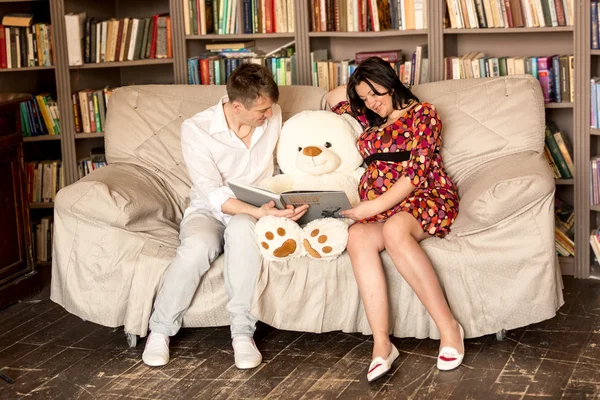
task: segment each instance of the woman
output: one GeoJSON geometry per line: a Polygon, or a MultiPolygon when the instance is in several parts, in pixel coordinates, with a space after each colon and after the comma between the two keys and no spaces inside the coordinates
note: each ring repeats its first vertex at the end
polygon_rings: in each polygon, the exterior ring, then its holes
{"type": "Polygon", "coordinates": [[[440,331],[441,341],[437,367],[441,370],[454,369],[461,364],[464,355],[463,328],[455,319],[447,303],[432,265],[419,243],[430,236],[445,237],[457,215],[459,198],[457,188],[445,172],[440,153],[442,125],[434,105],[420,102],[400,81],[391,65],[376,56],[362,62],[351,76],[347,85],[336,88],[327,94],[327,102],[335,113],[350,113],[362,124],[364,131],[358,139],[358,147],[368,166],[360,181],[359,192],[362,201],[349,210],[343,212],[344,216],[360,222],[351,226],[347,248],[374,339],[373,357],[366,379],[372,381],[384,375],[398,356],[398,351],[389,339],[389,310],[386,280],[379,253],[385,249],[401,274],[424,305],[440,331]]]}

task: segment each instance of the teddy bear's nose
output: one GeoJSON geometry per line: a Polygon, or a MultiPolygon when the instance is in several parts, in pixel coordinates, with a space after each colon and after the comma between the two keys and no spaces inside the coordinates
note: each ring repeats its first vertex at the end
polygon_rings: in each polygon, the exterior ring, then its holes
{"type": "Polygon", "coordinates": [[[318,156],[322,152],[319,148],[312,146],[311,146],[303,149],[303,155],[314,157],[318,156]]]}

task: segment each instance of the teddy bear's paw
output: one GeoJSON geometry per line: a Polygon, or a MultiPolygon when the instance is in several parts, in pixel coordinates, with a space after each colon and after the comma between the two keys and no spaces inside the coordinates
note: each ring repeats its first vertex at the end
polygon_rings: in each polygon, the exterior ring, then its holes
{"type": "Polygon", "coordinates": [[[300,245],[302,231],[298,224],[290,219],[271,216],[267,216],[260,219],[255,226],[255,232],[261,253],[266,259],[276,261],[284,261],[304,254],[304,248],[300,245]]]}
{"type": "Polygon", "coordinates": [[[338,257],[345,250],[348,239],[348,225],[343,221],[332,218],[323,218],[312,221],[303,228],[303,245],[308,255],[316,259],[327,260],[332,260],[338,257]]]}

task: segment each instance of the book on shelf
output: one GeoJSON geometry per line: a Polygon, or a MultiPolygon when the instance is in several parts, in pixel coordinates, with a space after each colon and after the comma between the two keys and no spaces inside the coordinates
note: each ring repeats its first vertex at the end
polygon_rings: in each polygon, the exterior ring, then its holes
{"type": "Polygon", "coordinates": [[[429,82],[429,71],[428,48],[428,44],[422,44],[416,46],[409,59],[405,60],[402,49],[360,52],[355,53],[354,59],[337,61],[329,60],[326,49],[321,49],[313,51],[310,55],[313,86],[318,86],[327,90],[331,90],[346,83],[354,71],[361,62],[370,57],[379,57],[388,62],[396,72],[404,85],[411,86],[429,82]]]}
{"type": "Polygon", "coordinates": [[[20,103],[20,115],[22,131],[24,137],[40,136],[45,135],[61,135],[59,110],[56,102],[49,93],[42,93],[34,96],[29,100],[20,103]]]}
{"type": "Polygon", "coordinates": [[[336,1],[316,0],[310,0],[311,31],[316,32],[377,32],[389,30],[404,30],[427,29],[427,9],[429,0],[340,0],[336,1]]]}
{"type": "Polygon", "coordinates": [[[446,14],[450,27],[456,29],[467,29],[490,28],[549,27],[572,26],[574,19],[574,0],[446,0],[446,14]]]}
{"type": "Polygon", "coordinates": [[[268,202],[273,201],[278,209],[284,209],[289,205],[296,207],[307,204],[310,206],[307,212],[297,223],[303,224],[307,223],[315,219],[328,217],[335,218],[342,218],[339,212],[345,210],[350,209],[351,205],[345,191],[311,190],[295,190],[285,191],[279,194],[264,188],[237,182],[228,182],[228,185],[236,196],[236,198],[249,204],[259,207],[268,202]]]}
{"type": "Polygon", "coordinates": [[[53,65],[53,56],[54,50],[52,38],[52,25],[44,23],[37,23],[33,24],[33,16],[29,14],[8,14],[3,17],[0,27],[0,69],[51,66],[53,65]]]}
{"type": "Polygon", "coordinates": [[[35,221],[31,224],[34,247],[34,259],[38,262],[47,262],[52,261],[53,225],[53,216],[45,216],[40,219],[35,221]]]}
{"type": "Polygon", "coordinates": [[[556,124],[552,121],[547,121],[545,129],[545,138],[544,155],[556,179],[569,179],[574,178],[575,170],[573,160],[573,151],[569,140],[565,134],[559,130],[556,124]]]}
{"type": "Polygon", "coordinates": [[[278,85],[291,85],[296,84],[297,80],[296,67],[296,57],[293,47],[281,47],[274,55],[271,51],[269,56],[265,55],[262,51],[253,47],[232,49],[225,47],[221,47],[214,51],[206,53],[198,57],[192,57],[187,60],[188,72],[188,84],[201,84],[224,85],[233,71],[240,65],[246,63],[255,63],[267,67],[273,74],[275,80],[278,85]]]}
{"type": "Polygon", "coordinates": [[[574,210],[572,206],[556,196],[554,205],[555,223],[555,242],[558,255],[565,256],[565,257],[574,255],[574,240],[573,242],[574,234],[574,210]]]}
{"type": "Polygon", "coordinates": [[[214,0],[182,0],[184,20],[184,30],[186,35],[204,35],[213,33],[220,34],[285,33],[294,32],[294,5],[293,0],[243,0],[239,1],[229,0],[218,1],[214,0]]]}
{"type": "Polygon", "coordinates": [[[89,174],[93,171],[107,165],[104,147],[95,147],[90,150],[90,155],[87,157],[79,159],[77,164],[78,170],[78,178],[80,179],[89,174]]]}
{"type": "Polygon", "coordinates": [[[35,203],[47,203],[54,202],[57,192],[65,186],[65,181],[63,165],[61,160],[43,160],[39,161],[31,161],[26,163],[26,170],[28,191],[29,201],[35,203]]]}
{"type": "Polygon", "coordinates": [[[74,66],[92,63],[134,61],[142,59],[173,58],[171,18],[168,14],[156,14],[149,18],[124,18],[120,19],[112,18],[108,20],[99,21],[92,17],[87,18],[85,12],[75,14],[68,14],[64,16],[67,35],[67,42],[69,61],[69,65],[74,66]]]}
{"type": "Polygon", "coordinates": [[[113,89],[106,87],[103,89],[86,89],[71,93],[71,99],[73,108],[74,122],[76,133],[97,133],[104,132],[105,121],[110,97],[112,93],[113,89]]]}
{"type": "Polygon", "coordinates": [[[486,56],[485,52],[475,51],[461,56],[446,57],[444,61],[444,79],[459,79],[478,78],[530,74],[540,81],[545,103],[554,102],[558,103],[565,102],[574,102],[575,93],[574,60],[574,55],[558,55],[534,57],[518,56],[513,57],[509,56],[486,56]]]}

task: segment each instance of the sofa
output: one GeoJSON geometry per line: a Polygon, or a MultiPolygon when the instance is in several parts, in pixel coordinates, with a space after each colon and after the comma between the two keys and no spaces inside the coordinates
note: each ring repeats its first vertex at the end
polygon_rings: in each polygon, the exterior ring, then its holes
{"type": "MultiPolygon", "coordinates": [[[[448,172],[457,184],[461,196],[460,211],[449,236],[423,240],[422,245],[434,265],[451,308],[469,338],[521,327],[553,317],[563,303],[562,282],[554,244],[554,179],[543,155],[545,115],[541,87],[535,78],[526,75],[494,78],[444,81],[419,85],[412,89],[421,100],[435,104],[444,123],[442,154],[448,172]]],[[[223,86],[146,85],[117,88],[111,99],[106,122],[105,143],[108,164],[58,192],[55,203],[51,299],[79,317],[109,327],[123,326],[129,337],[146,336],[154,299],[178,244],[178,227],[187,204],[191,184],[182,156],[179,131],[182,121],[212,105],[226,92],[223,86]]],[[[279,329],[312,332],[336,331],[370,333],[347,253],[330,262],[304,258],[281,262],[262,262],[251,311],[260,321],[279,329]]],[[[382,255],[388,280],[390,303],[390,333],[397,337],[440,338],[436,326],[407,283],[401,277],[384,251],[382,255]]],[[[229,325],[223,276],[223,259],[219,257],[205,276],[183,320],[184,327],[204,327],[229,325]]],[[[326,109],[323,89],[308,86],[281,87],[280,103],[284,120],[302,110],[326,109]]]]}

